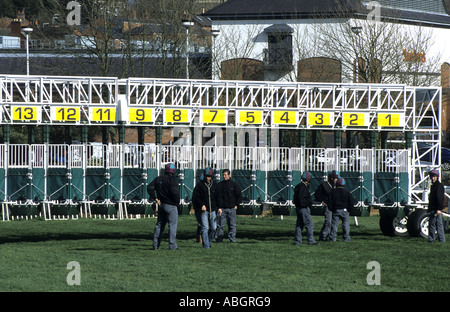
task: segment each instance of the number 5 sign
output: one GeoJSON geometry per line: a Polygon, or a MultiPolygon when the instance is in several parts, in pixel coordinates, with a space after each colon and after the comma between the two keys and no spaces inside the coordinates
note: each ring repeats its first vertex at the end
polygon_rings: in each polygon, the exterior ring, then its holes
{"type": "Polygon", "coordinates": [[[262,124],[262,111],[236,111],[237,117],[237,124],[242,125],[258,125],[262,124]]]}

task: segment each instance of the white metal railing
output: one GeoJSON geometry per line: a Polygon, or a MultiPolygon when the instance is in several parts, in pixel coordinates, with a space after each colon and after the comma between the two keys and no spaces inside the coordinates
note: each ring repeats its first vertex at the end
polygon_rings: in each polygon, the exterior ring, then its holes
{"type": "Polygon", "coordinates": [[[5,156],[6,144],[0,144],[0,168],[5,168],[5,156]]]}
{"type": "Polygon", "coordinates": [[[8,167],[11,168],[28,168],[30,165],[30,150],[29,145],[15,144],[10,144],[9,147],[9,152],[8,167]]]}
{"type": "Polygon", "coordinates": [[[78,144],[73,145],[61,144],[0,144],[0,168],[6,167],[13,168],[44,168],[46,163],[49,168],[67,167],[71,168],[94,167],[123,168],[164,168],[165,164],[171,162],[181,169],[202,169],[209,167],[217,169],[258,170],[271,171],[275,170],[324,171],[338,170],[343,171],[366,172],[408,172],[409,151],[405,150],[384,149],[376,150],[369,149],[341,148],[337,149],[313,148],[283,148],[211,146],[180,146],[172,145],[166,146],[129,144],[125,145],[117,144],[78,144]]]}
{"type": "Polygon", "coordinates": [[[59,167],[67,167],[68,157],[67,149],[68,151],[68,146],[64,144],[49,144],[48,147],[48,166],[52,168],[59,167]]]}
{"type": "Polygon", "coordinates": [[[84,145],[78,144],[80,145],[70,145],[68,146],[69,154],[69,160],[70,160],[69,164],[71,168],[82,168],[83,166],[83,159],[84,145]]]}
{"type": "Polygon", "coordinates": [[[376,172],[408,172],[408,154],[407,150],[400,150],[387,149],[383,150],[376,150],[376,172]]]}

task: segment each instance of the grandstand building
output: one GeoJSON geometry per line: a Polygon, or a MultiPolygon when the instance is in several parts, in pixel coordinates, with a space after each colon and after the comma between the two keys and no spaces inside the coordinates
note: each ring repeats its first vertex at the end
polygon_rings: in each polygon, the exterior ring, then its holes
{"type": "MultiPolygon", "coordinates": [[[[279,81],[380,82],[387,76],[395,71],[422,76],[422,79],[408,80],[408,84],[439,84],[437,70],[427,63],[441,64],[450,61],[450,0],[386,0],[374,1],[348,0],[344,1],[324,0],[315,1],[309,0],[298,1],[292,0],[271,1],[267,0],[230,0],[213,8],[201,16],[202,22],[221,32],[215,39],[215,78],[243,79],[279,81]],[[358,43],[371,41],[370,33],[381,27],[379,22],[386,22],[399,30],[386,29],[382,31],[391,33],[384,43],[392,54],[397,54],[405,64],[393,69],[383,55],[364,56],[364,49],[356,49],[358,43]],[[330,45],[338,46],[336,37],[353,55],[352,60],[336,57],[337,53],[330,55],[334,48],[326,47],[327,38],[330,45]],[[409,33],[422,40],[416,46],[400,41],[401,36],[409,33]],[[361,70],[352,70],[352,66],[360,68],[372,68],[375,73],[371,79],[362,79],[361,70]]],[[[388,82],[404,82],[404,79],[393,79],[388,82]]]]}

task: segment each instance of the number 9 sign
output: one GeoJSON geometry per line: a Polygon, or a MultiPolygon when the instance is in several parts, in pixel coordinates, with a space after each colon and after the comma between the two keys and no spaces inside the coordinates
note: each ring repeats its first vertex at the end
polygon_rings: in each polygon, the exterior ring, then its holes
{"type": "Polygon", "coordinates": [[[129,121],[132,122],[143,123],[141,122],[151,123],[153,120],[153,109],[147,108],[130,108],[128,114],[129,121]]]}

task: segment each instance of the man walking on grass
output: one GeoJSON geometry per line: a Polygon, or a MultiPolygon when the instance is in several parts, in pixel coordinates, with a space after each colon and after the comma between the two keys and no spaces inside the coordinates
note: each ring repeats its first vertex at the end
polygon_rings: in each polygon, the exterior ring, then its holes
{"type": "Polygon", "coordinates": [[[177,249],[176,239],[178,215],[178,206],[180,202],[180,197],[179,184],[174,174],[176,172],[176,168],[174,164],[168,163],[165,167],[164,175],[159,176],[148,185],[147,190],[151,200],[155,200],[159,207],[156,226],[155,226],[153,242],[153,249],[158,249],[161,242],[161,235],[163,232],[167,222],[169,226],[169,249],[173,250],[177,249]]]}
{"type": "Polygon", "coordinates": [[[439,180],[439,171],[435,169],[431,171],[430,170],[429,174],[431,181],[431,186],[429,196],[428,212],[430,213],[429,222],[428,241],[431,243],[435,241],[436,237],[436,230],[437,232],[437,237],[440,242],[445,242],[445,234],[443,224],[442,215],[442,211],[445,207],[445,192],[444,187],[439,180]]]}
{"type": "Polygon", "coordinates": [[[223,241],[225,222],[228,224],[228,239],[232,242],[236,242],[236,211],[238,206],[241,202],[242,196],[240,187],[235,182],[231,180],[230,170],[225,168],[222,172],[224,180],[217,184],[216,191],[216,201],[218,216],[216,240],[219,243],[223,241]]]}
{"type": "Polygon", "coordinates": [[[311,215],[312,199],[309,190],[309,184],[312,177],[309,172],[304,172],[301,177],[301,181],[294,189],[294,194],[293,201],[296,208],[297,218],[294,236],[294,245],[302,245],[302,233],[303,228],[306,228],[306,234],[307,240],[309,245],[316,245],[317,243],[313,237],[314,225],[311,215]]]}

